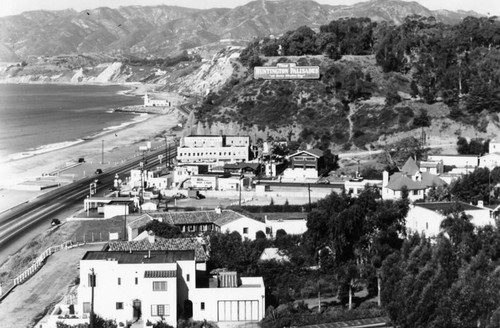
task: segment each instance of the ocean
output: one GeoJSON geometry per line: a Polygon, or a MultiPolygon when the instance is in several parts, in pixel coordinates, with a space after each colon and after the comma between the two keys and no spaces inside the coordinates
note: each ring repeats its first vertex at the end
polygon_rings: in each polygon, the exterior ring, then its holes
{"type": "Polygon", "coordinates": [[[145,114],[141,115],[124,112],[112,112],[113,108],[142,104],[143,100],[138,96],[128,96],[123,94],[126,88],[119,86],[74,85],[39,84],[0,84],[0,162],[18,159],[54,150],[83,142],[87,139],[96,138],[103,134],[144,119],[145,114]]]}

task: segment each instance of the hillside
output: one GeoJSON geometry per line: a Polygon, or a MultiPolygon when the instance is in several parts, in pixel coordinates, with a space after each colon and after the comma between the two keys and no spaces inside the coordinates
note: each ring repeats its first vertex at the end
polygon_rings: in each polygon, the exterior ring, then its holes
{"type": "Polygon", "coordinates": [[[254,38],[280,34],[305,25],[315,29],[335,19],[354,17],[367,17],[376,22],[385,21],[401,24],[407,15],[434,16],[440,22],[450,24],[459,22],[467,16],[480,16],[473,12],[432,11],[416,3],[396,0],[374,0],[360,3],[350,6],[338,6],[322,5],[310,0],[264,1],[259,0],[231,9],[222,8],[202,10],[170,6],[127,6],[114,9],[104,7],[77,12],[73,10],[53,11],[32,11],[12,16],[0,17],[0,61],[30,61],[40,56],[54,56],[76,54],[93,55],[97,54],[115,58],[132,55],[144,58],[173,56],[185,50],[226,40],[241,41],[248,41],[254,38]]]}

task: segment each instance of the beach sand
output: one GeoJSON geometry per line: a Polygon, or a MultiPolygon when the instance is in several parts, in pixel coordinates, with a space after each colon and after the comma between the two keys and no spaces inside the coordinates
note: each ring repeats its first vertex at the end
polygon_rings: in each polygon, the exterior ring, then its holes
{"type": "MultiPolygon", "coordinates": [[[[0,213],[19,204],[35,197],[50,189],[43,191],[34,191],[18,190],[21,183],[36,180],[45,175],[55,172],[59,172],[58,181],[65,181],[76,180],[94,174],[95,168],[101,168],[104,172],[107,167],[115,166],[135,156],[140,156],[139,146],[146,146],[147,141],[151,141],[152,148],[165,147],[164,133],[173,134],[169,131],[177,125],[182,116],[175,106],[167,109],[164,115],[145,114],[141,117],[144,121],[127,126],[120,130],[111,132],[93,140],[89,140],[79,144],[38,155],[0,164],[0,213]],[[62,170],[76,164],[79,158],[84,158],[86,163],[62,170]],[[100,163],[104,157],[104,164],[100,163]],[[102,150],[104,144],[104,156],[102,150]]],[[[148,85],[136,85],[131,93],[143,94],[148,85]]],[[[181,104],[182,96],[175,94],[168,94],[173,104],[181,104]]]]}

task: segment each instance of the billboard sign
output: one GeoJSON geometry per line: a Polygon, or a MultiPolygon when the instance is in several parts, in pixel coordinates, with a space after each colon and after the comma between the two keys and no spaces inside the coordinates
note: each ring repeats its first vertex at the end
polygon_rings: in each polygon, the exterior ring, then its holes
{"type": "Polygon", "coordinates": [[[254,78],[257,79],[319,79],[320,75],[319,70],[319,66],[298,66],[294,63],[279,63],[277,66],[271,67],[258,66],[254,67],[254,78]]]}

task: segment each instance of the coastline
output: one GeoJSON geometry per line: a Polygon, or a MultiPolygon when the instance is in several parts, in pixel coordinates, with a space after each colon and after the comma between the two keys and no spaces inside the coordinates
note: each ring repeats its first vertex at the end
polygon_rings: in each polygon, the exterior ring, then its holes
{"type": "MultiPolygon", "coordinates": [[[[183,97],[172,93],[168,93],[173,100],[174,106],[158,111],[151,111],[141,106],[127,106],[135,108],[119,108],[113,109],[139,113],[137,119],[119,126],[109,127],[97,135],[89,139],[76,143],[65,145],[61,143],[60,148],[52,149],[46,149],[41,153],[5,162],[0,163],[0,213],[37,196],[45,192],[44,190],[36,191],[19,190],[18,185],[23,182],[36,180],[45,175],[58,171],[76,163],[74,169],[61,171],[56,177],[68,180],[76,180],[94,173],[93,167],[97,166],[105,170],[135,156],[139,153],[139,146],[145,146],[147,141],[151,143],[153,148],[164,145],[164,137],[159,137],[177,126],[182,115],[177,111],[175,104],[180,104],[183,97]],[[77,165],[79,158],[85,158],[85,165],[77,165]],[[100,163],[104,156],[104,163],[100,163]]],[[[152,85],[134,85],[135,89],[123,90],[132,95],[142,94],[153,87],[152,85]]]]}

